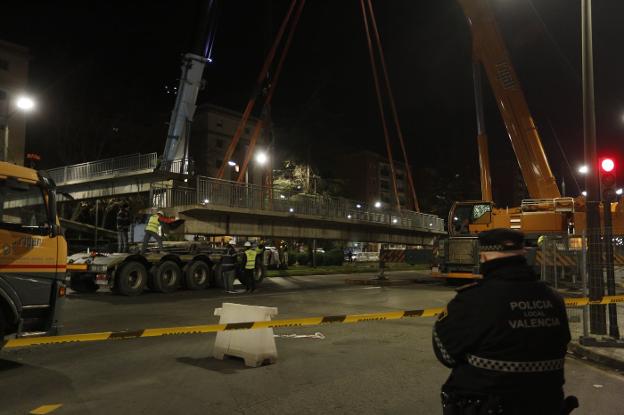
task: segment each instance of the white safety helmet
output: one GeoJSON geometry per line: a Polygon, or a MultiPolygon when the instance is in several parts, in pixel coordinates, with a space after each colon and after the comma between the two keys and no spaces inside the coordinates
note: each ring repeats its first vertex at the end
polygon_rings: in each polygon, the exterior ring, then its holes
{"type": "Polygon", "coordinates": [[[247,241],[248,242],[245,242],[244,246],[247,247],[251,247],[251,242],[247,241]]]}
{"type": "Polygon", "coordinates": [[[231,239],[228,243],[231,245],[236,245],[236,244],[235,240],[231,239]]]}
{"type": "Polygon", "coordinates": [[[158,210],[156,213],[159,215],[164,216],[164,212],[162,210],[158,210]]]}

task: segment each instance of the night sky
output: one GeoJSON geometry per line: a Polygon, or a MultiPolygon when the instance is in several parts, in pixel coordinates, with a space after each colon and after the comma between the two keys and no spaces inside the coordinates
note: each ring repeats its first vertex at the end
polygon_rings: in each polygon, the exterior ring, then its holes
{"type": "MultiPolygon", "coordinates": [[[[136,152],[163,151],[167,123],[174,99],[164,88],[176,86],[179,73],[179,57],[188,47],[193,33],[195,2],[129,1],[57,2],[22,1],[4,5],[0,38],[31,48],[30,89],[40,102],[39,111],[28,120],[27,150],[43,154],[41,168],[136,152]]],[[[408,151],[417,176],[417,191],[426,201],[443,186],[461,188],[460,197],[479,198],[469,30],[464,15],[455,0],[376,0],[374,5],[408,151]]],[[[308,0],[272,104],[277,143],[282,157],[302,157],[309,145],[312,161],[326,176],[332,174],[328,156],[366,148],[383,153],[384,147],[359,4],[356,0],[308,0]]],[[[574,168],[581,163],[583,149],[580,68],[580,0],[492,0],[498,21],[543,140],[553,171],[559,180],[564,172],[570,193],[577,192],[553,137],[556,133],[574,168]]],[[[243,111],[265,54],[290,1],[284,0],[220,0],[219,21],[213,59],[205,74],[207,85],[199,100],[243,111]]],[[[622,53],[624,1],[594,0],[594,47],[599,150],[624,161],[620,137],[624,132],[624,103],[622,99],[624,64],[622,53]]],[[[504,206],[514,197],[505,190],[516,171],[514,158],[490,91],[486,89],[486,119],[494,176],[495,198],[504,206]]],[[[395,142],[395,158],[399,157],[399,145],[395,142]]]]}

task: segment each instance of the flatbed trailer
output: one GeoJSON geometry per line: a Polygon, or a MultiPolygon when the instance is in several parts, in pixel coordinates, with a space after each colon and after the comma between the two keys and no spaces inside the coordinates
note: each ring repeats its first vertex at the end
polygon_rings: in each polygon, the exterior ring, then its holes
{"type": "MultiPolygon", "coordinates": [[[[106,287],[115,293],[127,296],[136,296],[141,294],[147,289],[163,293],[175,292],[180,287],[192,290],[199,290],[209,287],[221,285],[221,259],[225,252],[224,248],[217,248],[199,243],[182,243],[166,244],[162,251],[149,251],[143,254],[137,253],[109,253],[87,252],[75,254],[68,258],[67,269],[67,278],[70,288],[78,292],[93,292],[102,287],[106,287]]],[[[255,280],[260,281],[265,274],[259,269],[255,280]]]]}

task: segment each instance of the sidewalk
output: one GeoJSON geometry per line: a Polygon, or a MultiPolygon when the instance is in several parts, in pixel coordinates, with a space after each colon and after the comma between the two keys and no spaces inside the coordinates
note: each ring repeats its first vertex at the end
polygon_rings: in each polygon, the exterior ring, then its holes
{"type": "Polygon", "coordinates": [[[619,371],[624,371],[624,348],[610,347],[597,347],[581,345],[577,340],[573,340],[568,346],[568,351],[581,358],[619,371]]]}

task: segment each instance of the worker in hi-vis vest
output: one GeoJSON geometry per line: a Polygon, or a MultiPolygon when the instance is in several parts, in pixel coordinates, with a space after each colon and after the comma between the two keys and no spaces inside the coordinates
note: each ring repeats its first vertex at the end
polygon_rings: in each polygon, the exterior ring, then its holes
{"type": "Polygon", "coordinates": [[[175,218],[169,218],[164,215],[163,211],[159,210],[156,214],[151,215],[145,228],[145,233],[141,250],[141,254],[142,253],[146,252],[149,242],[152,238],[156,240],[158,244],[158,247],[161,251],[163,248],[162,238],[159,233],[161,223],[171,223],[175,221],[175,218]]]}
{"type": "Polygon", "coordinates": [[[256,260],[258,255],[258,251],[252,247],[251,243],[248,241],[244,243],[245,248],[243,262],[244,271],[243,269],[244,280],[243,283],[246,287],[246,292],[252,293],[251,292],[255,291],[255,276],[254,274],[256,266],[256,260]]]}

